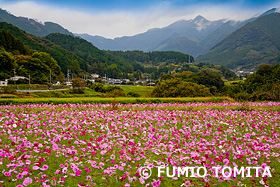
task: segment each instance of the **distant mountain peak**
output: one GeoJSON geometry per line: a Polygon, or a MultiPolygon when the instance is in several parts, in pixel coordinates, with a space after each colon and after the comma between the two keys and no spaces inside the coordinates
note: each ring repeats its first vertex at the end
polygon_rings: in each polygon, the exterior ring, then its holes
{"type": "Polygon", "coordinates": [[[199,31],[204,30],[202,29],[208,28],[206,27],[212,23],[203,17],[203,16],[200,15],[196,17],[192,22],[196,25],[195,29],[199,31]]]}
{"type": "Polygon", "coordinates": [[[280,13],[280,7],[278,8],[273,8],[267,11],[259,16],[258,15],[255,17],[259,17],[263,16],[274,13],[280,13]]]}
{"type": "Polygon", "coordinates": [[[72,33],[58,24],[56,23],[51,22],[47,22],[43,23],[35,19],[24,17],[19,16],[19,17],[13,15],[6,10],[0,8],[0,22],[5,22],[13,25],[27,32],[36,36],[42,37],[47,35],[51,33],[60,33],[69,35],[73,35],[73,33],[72,33]]]}
{"type": "Polygon", "coordinates": [[[207,21],[209,21],[203,17],[204,16],[199,15],[196,17],[195,18],[193,21],[194,22],[207,21]]]}
{"type": "Polygon", "coordinates": [[[201,62],[217,64],[237,70],[242,70],[251,71],[256,69],[261,64],[267,64],[271,65],[274,64],[279,63],[280,45],[280,41],[279,37],[280,33],[280,14],[270,11],[276,11],[275,10],[267,11],[272,12],[264,16],[261,16],[246,24],[228,36],[212,48],[209,53],[199,57],[197,61],[201,62]]]}

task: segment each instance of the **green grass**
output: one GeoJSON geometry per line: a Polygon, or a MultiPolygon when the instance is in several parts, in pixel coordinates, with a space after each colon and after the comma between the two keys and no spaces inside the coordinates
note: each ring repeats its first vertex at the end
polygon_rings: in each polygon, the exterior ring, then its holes
{"type": "Polygon", "coordinates": [[[89,95],[95,95],[99,93],[100,92],[97,92],[93,90],[89,89],[85,89],[84,92],[84,94],[89,95]]]}
{"type": "MultiPolygon", "coordinates": [[[[49,85],[41,84],[31,84],[31,90],[48,90],[49,87],[47,86],[49,85]]],[[[29,84],[20,84],[12,85],[14,84],[9,84],[9,87],[16,89],[23,90],[29,90],[29,84]]],[[[65,89],[69,88],[69,86],[63,85],[53,85],[52,84],[51,89],[65,89]]]]}
{"type": "Polygon", "coordinates": [[[229,81],[225,82],[225,85],[235,85],[239,83],[240,81],[241,83],[245,81],[241,80],[236,80],[234,81],[229,81]]]}
{"type": "Polygon", "coordinates": [[[0,105],[11,104],[18,104],[39,103],[49,103],[58,104],[79,103],[111,103],[115,102],[124,104],[129,103],[133,104],[134,103],[179,103],[198,102],[217,102],[230,101],[228,102],[234,101],[230,98],[226,97],[197,97],[175,98],[131,98],[127,97],[113,98],[88,97],[81,97],[75,98],[77,97],[73,98],[0,98],[0,105]]]}

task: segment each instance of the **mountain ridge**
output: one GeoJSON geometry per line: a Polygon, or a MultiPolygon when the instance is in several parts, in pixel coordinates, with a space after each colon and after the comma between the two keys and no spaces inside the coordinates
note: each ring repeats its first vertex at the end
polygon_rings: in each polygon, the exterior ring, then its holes
{"type": "Polygon", "coordinates": [[[273,13],[262,16],[257,19],[253,21],[248,23],[242,27],[231,34],[229,36],[212,48],[210,52],[197,58],[199,62],[213,63],[223,65],[228,68],[236,70],[245,70],[254,71],[258,65],[262,64],[266,64],[273,65],[280,62],[280,38],[279,40],[280,32],[280,13],[273,13]]]}
{"type": "MultiPolygon", "coordinates": [[[[97,47],[101,49],[110,50],[120,50],[124,51],[129,50],[134,50],[153,51],[158,50],[158,46],[165,41],[171,40],[174,38],[174,34],[178,34],[179,37],[183,37],[194,42],[198,43],[205,38],[208,34],[212,32],[225,22],[225,20],[210,21],[199,15],[193,19],[189,20],[180,20],[173,23],[167,26],[162,28],[158,28],[150,29],[148,31],[133,36],[129,36],[119,37],[112,39],[105,38],[101,36],[93,36],[86,34],[74,34],[81,37],[87,40],[97,47]]],[[[177,50],[178,52],[182,52],[189,55],[189,51],[183,50],[177,50]]],[[[179,45],[174,48],[178,48],[181,44],[177,44],[179,45]]],[[[193,54],[200,54],[197,51],[193,54]]],[[[171,49],[166,49],[167,52],[171,49]]]]}
{"type": "Polygon", "coordinates": [[[222,19],[214,21],[210,21],[200,15],[196,16],[194,19],[186,20],[179,20],[167,26],[162,28],[158,28],[150,29],[143,33],[137,34],[133,36],[129,36],[119,37],[112,39],[105,38],[100,36],[95,36],[79,34],[74,34],[81,37],[92,43],[94,45],[101,49],[110,50],[123,50],[121,51],[133,50],[154,51],[158,50],[169,51],[173,50],[187,54],[190,54],[196,57],[208,53],[216,45],[223,40],[232,33],[246,24],[255,20],[259,17],[267,15],[278,11],[280,8],[274,8],[267,11],[262,14],[243,21],[238,21],[222,19]],[[195,50],[191,50],[186,48],[179,39],[195,42],[195,50]],[[177,34],[178,38],[176,39],[174,38],[174,34],[177,34]],[[160,47],[164,45],[166,47],[160,47]],[[170,41],[171,43],[166,42],[170,41]]]}
{"type": "MultiPolygon", "coordinates": [[[[151,51],[175,51],[191,55],[195,57],[198,57],[208,53],[215,48],[230,35],[247,24],[259,18],[279,11],[279,8],[274,8],[265,12],[259,16],[253,17],[244,21],[235,21],[222,19],[214,21],[210,21],[200,15],[196,16],[194,19],[186,20],[179,20],[163,28],[156,28],[150,29],[146,32],[131,36],[118,37],[113,39],[110,39],[99,36],[92,36],[88,34],[74,34],[88,41],[98,48],[100,49],[122,51],[129,51],[138,50],[146,52],[151,51]]],[[[73,36],[75,35],[58,24],[50,22],[41,23],[33,19],[21,17],[17,17],[0,8],[0,22],[2,21],[9,22],[30,34],[37,36],[43,37],[53,33],[59,33],[73,36]]],[[[199,59],[204,59],[200,57],[199,59]]]]}
{"type": "Polygon", "coordinates": [[[13,25],[35,36],[43,37],[46,36],[51,33],[59,33],[71,35],[75,35],[69,31],[58,24],[57,23],[49,22],[42,23],[36,20],[24,17],[19,17],[15,16],[7,11],[0,8],[0,22],[5,22],[13,25]]]}

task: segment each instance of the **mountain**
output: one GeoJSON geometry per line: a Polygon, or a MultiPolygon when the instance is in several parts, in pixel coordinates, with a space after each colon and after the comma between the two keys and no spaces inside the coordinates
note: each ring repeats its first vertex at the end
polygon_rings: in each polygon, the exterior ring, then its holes
{"type": "MultiPolygon", "coordinates": [[[[150,51],[176,51],[191,55],[195,57],[209,52],[211,48],[212,48],[233,32],[245,25],[245,24],[258,18],[256,17],[243,21],[220,20],[214,21],[210,21],[201,16],[197,16],[196,18],[189,20],[181,20],[163,28],[157,28],[151,29],[146,32],[132,36],[126,36],[113,39],[109,39],[99,36],[93,36],[86,34],[75,34],[78,36],[90,42],[99,49],[123,51],[131,50],[150,51]]],[[[60,33],[69,35],[73,35],[73,34],[56,23],[48,22],[43,24],[35,20],[22,17],[17,17],[0,8],[0,22],[5,22],[10,23],[31,34],[42,37],[46,36],[52,33],[60,33]]],[[[274,8],[264,13],[259,17],[264,16],[272,13],[279,12],[279,9],[274,8]]]]}
{"type": "Polygon", "coordinates": [[[86,72],[91,73],[97,73],[101,75],[105,75],[116,78],[117,77],[121,77],[122,72],[132,73],[138,69],[142,70],[142,66],[134,62],[131,62],[120,57],[116,57],[98,49],[90,43],[83,39],[75,37],[71,35],[67,35],[58,33],[54,33],[49,35],[44,38],[39,37],[29,34],[22,30],[10,24],[4,22],[0,22],[0,31],[5,31],[9,32],[14,36],[22,41],[22,43],[30,49],[34,51],[47,53],[56,60],[62,71],[65,75],[67,73],[67,69],[71,69],[71,73],[81,76],[86,72]]]}
{"type": "Polygon", "coordinates": [[[257,18],[273,13],[279,12],[280,9],[273,8],[258,16],[242,21],[224,20],[210,21],[201,16],[197,16],[195,19],[187,20],[181,20],[174,23],[168,26],[163,28],[159,28],[151,29],[146,32],[132,36],[127,36],[113,39],[109,39],[99,36],[93,36],[86,34],[75,34],[90,42],[94,45],[101,49],[110,50],[120,50],[125,51],[129,50],[156,51],[176,51],[191,55],[196,57],[200,55],[208,53],[210,50],[212,48],[232,33],[246,24],[257,19],[257,18]]]}
{"type": "Polygon", "coordinates": [[[175,51],[187,54],[188,53],[193,54],[191,55],[196,56],[200,54],[200,51],[202,51],[202,47],[198,44],[196,42],[192,41],[186,37],[178,34],[175,34],[173,35],[161,43],[155,48],[154,47],[154,51],[175,51]]]}
{"type": "Polygon", "coordinates": [[[169,51],[155,51],[151,52],[135,51],[106,51],[106,52],[115,56],[118,56],[128,60],[136,62],[146,66],[151,66],[151,65],[155,66],[172,64],[175,65],[179,65],[193,63],[195,59],[191,56],[179,52],[169,51]]]}
{"type": "Polygon", "coordinates": [[[138,69],[141,69],[141,66],[135,62],[131,61],[112,55],[100,50],[89,42],[81,38],[69,35],[62,34],[58,33],[52,33],[44,38],[48,40],[75,54],[82,59],[87,62],[87,72],[97,73],[101,75],[106,75],[114,78],[121,77],[123,72],[128,73],[132,73],[138,69]]]}
{"type": "Polygon", "coordinates": [[[259,17],[267,15],[274,13],[280,13],[280,8],[273,8],[269,10],[259,16],[259,17]]]}
{"type": "MultiPolygon", "coordinates": [[[[42,83],[47,83],[50,81],[49,76],[51,70],[51,77],[53,81],[63,81],[65,75],[61,71],[61,69],[56,60],[53,59],[49,54],[42,52],[34,52],[24,45],[20,39],[16,38],[12,35],[10,31],[1,30],[0,33],[0,80],[5,80],[10,78],[16,74],[22,76],[26,77],[30,77],[30,81],[34,84],[35,83],[44,84],[42,83]]],[[[27,83],[29,80],[19,80],[23,83],[27,83]]]]}
{"type": "Polygon", "coordinates": [[[0,7],[0,22],[4,22],[9,23],[33,35],[41,37],[45,36],[51,33],[60,33],[64,34],[73,35],[73,34],[58,24],[50,22],[46,22],[43,24],[35,20],[22,17],[17,17],[9,13],[5,10],[2,10],[0,7]]]}
{"type": "Polygon", "coordinates": [[[49,54],[56,60],[62,71],[66,74],[67,70],[67,69],[71,69],[73,73],[77,74],[81,73],[86,70],[87,64],[86,66],[86,61],[85,61],[73,53],[64,49],[61,47],[45,39],[29,34],[24,31],[19,29],[19,28],[12,25],[4,22],[0,22],[0,31],[6,31],[10,32],[13,36],[21,40],[22,43],[30,49],[34,51],[41,52],[45,52],[49,54]]]}
{"type": "MultiPolygon", "coordinates": [[[[222,41],[212,48],[210,52],[197,58],[197,61],[215,64],[219,64],[234,70],[253,70],[257,69],[258,65],[263,64],[268,64],[272,65],[280,62],[280,13],[272,13],[262,15],[258,18],[253,21],[248,23],[236,31],[231,34],[222,41]]],[[[273,11],[276,12],[276,9],[273,11]]]]}
{"type": "MultiPolygon", "coordinates": [[[[82,77],[86,74],[96,73],[102,76],[106,76],[112,78],[139,78],[139,73],[157,79],[164,74],[171,71],[176,67],[179,68],[179,66],[174,66],[173,62],[179,64],[181,68],[182,63],[186,62],[189,56],[172,52],[159,52],[151,54],[151,58],[147,58],[159,64],[166,63],[162,66],[154,65],[146,67],[139,62],[137,62],[124,58],[120,55],[113,55],[106,51],[101,51],[90,43],[83,39],[69,35],[54,33],[42,38],[29,34],[10,24],[0,21],[0,78],[5,79],[12,76],[12,69],[16,69],[16,72],[27,77],[29,73],[33,76],[32,80],[38,83],[48,81],[49,70],[52,69],[53,76],[63,79],[62,71],[65,75],[68,71],[66,69],[70,69],[74,76],[82,77]],[[59,68],[54,68],[48,63],[57,64],[59,68]]],[[[189,59],[193,62],[193,56],[189,59]]],[[[144,56],[147,54],[139,54],[144,56]]]]}
{"type": "Polygon", "coordinates": [[[280,12],[279,11],[280,9],[279,9],[274,8],[267,11],[259,16],[256,16],[246,20],[242,21],[231,21],[233,20],[228,21],[221,25],[221,26],[211,33],[199,43],[202,47],[203,48],[200,54],[205,54],[209,52],[211,48],[212,48],[232,33],[246,24],[255,20],[260,17],[274,13],[280,12]]]}
{"type": "Polygon", "coordinates": [[[107,39],[103,37],[97,36],[92,36],[84,34],[76,34],[79,36],[87,40],[96,46],[101,49],[112,50],[124,50],[122,51],[131,50],[154,51],[158,50],[167,51],[175,50],[187,54],[196,55],[200,54],[201,48],[199,42],[201,41],[218,28],[223,24],[224,24],[224,20],[210,21],[201,16],[197,16],[194,20],[184,20],[178,21],[168,26],[163,28],[159,28],[151,29],[144,33],[139,34],[134,36],[128,36],[112,39],[107,39]],[[198,45],[194,48],[189,45],[194,45],[198,45]],[[187,44],[183,44],[185,40],[188,41],[187,44]],[[179,42],[183,37],[184,41],[179,42]]]}
{"type": "MultiPolygon", "coordinates": [[[[115,56],[118,56],[131,61],[136,62],[144,66],[143,71],[144,75],[149,77],[149,76],[153,79],[158,79],[165,74],[172,72],[176,72],[176,76],[181,76],[178,74],[185,76],[191,72],[196,73],[204,70],[217,72],[227,80],[234,80],[236,77],[235,73],[228,69],[223,66],[204,63],[194,64],[194,57],[179,52],[169,51],[155,51],[151,52],[135,51],[106,51],[106,52],[115,56]]],[[[165,76],[169,78],[170,74],[165,76]]]]}

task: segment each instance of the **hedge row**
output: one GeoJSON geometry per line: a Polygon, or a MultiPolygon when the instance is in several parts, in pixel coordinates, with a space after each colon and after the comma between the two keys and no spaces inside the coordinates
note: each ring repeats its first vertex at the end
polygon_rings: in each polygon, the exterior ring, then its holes
{"type": "Polygon", "coordinates": [[[175,98],[130,98],[126,97],[114,98],[108,98],[88,97],[82,97],[78,98],[0,98],[0,105],[13,104],[24,104],[35,103],[39,104],[43,103],[62,104],[69,104],[67,103],[75,104],[79,103],[83,104],[90,103],[99,103],[103,104],[115,102],[123,104],[147,103],[179,103],[200,102],[233,102],[234,100],[228,97],[197,97],[175,98]]]}

